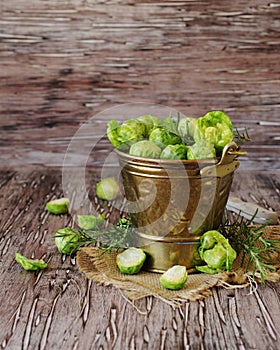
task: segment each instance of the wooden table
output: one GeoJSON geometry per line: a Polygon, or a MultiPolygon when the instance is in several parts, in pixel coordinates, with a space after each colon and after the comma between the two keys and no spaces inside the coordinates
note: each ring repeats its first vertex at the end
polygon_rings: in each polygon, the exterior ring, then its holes
{"type": "Polygon", "coordinates": [[[279,65],[280,44],[279,3],[257,0],[247,2],[240,0],[234,2],[202,1],[133,2],[129,1],[53,1],[19,1],[11,0],[0,4],[0,76],[1,80],[0,93],[0,186],[1,190],[0,213],[1,236],[0,244],[1,290],[0,345],[2,349],[233,349],[279,349],[280,333],[279,302],[280,282],[258,285],[257,291],[249,295],[249,289],[213,289],[213,295],[201,301],[184,303],[180,308],[174,309],[153,296],[136,301],[135,306],[147,314],[141,315],[113,286],[100,286],[87,279],[79,272],[75,259],[59,254],[54,244],[53,235],[57,229],[72,224],[71,216],[50,216],[44,209],[48,199],[63,196],[62,175],[64,155],[71,154],[66,166],[74,172],[87,161],[87,184],[92,191],[111,147],[104,136],[104,126],[111,113],[103,110],[123,103],[136,102],[165,105],[189,116],[199,116],[212,109],[224,110],[230,115],[236,127],[247,127],[253,141],[244,146],[248,154],[242,158],[241,165],[235,174],[232,193],[245,200],[280,213],[279,196],[279,142],[280,138],[279,105],[280,74],[279,65]],[[24,271],[13,259],[17,250],[32,258],[44,258],[49,264],[48,269],[38,274],[24,271]],[[90,134],[79,133],[86,123],[92,127],[99,142],[92,152],[93,139],[90,134]],[[79,145],[74,151],[67,148],[78,131],[79,145]]]}

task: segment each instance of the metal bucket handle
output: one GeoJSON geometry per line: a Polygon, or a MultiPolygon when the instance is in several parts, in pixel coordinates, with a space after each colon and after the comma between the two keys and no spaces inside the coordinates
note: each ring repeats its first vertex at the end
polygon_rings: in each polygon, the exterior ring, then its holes
{"type": "Polygon", "coordinates": [[[246,154],[246,152],[238,149],[240,148],[238,146],[235,142],[231,142],[225,146],[220,160],[217,164],[206,167],[200,170],[200,173],[201,177],[217,177],[221,178],[235,171],[239,166],[240,162],[235,159],[240,155],[242,155],[246,154]]]}

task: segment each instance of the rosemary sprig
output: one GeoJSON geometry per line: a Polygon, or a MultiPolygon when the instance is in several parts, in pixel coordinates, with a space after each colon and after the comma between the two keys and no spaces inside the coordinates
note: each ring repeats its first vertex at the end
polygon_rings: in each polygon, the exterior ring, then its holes
{"type": "Polygon", "coordinates": [[[90,230],[78,230],[71,228],[64,232],[56,233],[55,237],[60,237],[68,243],[71,247],[71,254],[74,254],[79,248],[93,245],[96,246],[102,250],[107,253],[111,252],[114,249],[124,249],[129,247],[133,245],[134,238],[132,225],[130,219],[120,218],[115,226],[114,224],[108,228],[98,228],[90,230]]]}
{"type": "Polygon", "coordinates": [[[234,137],[237,141],[238,144],[241,145],[245,143],[246,142],[250,142],[251,140],[250,136],[249,135],[248,130],[246,127],[243,133],[241,133],[236,127],[234,137]]]}
{"type": "Polygon", "coordinates": [[[245,219],[239,214],[231,224],[229,219],[222,223],[219,230],[224,236],[228,238],[232,246],[241,257],[241,265],[247,273],[251,265],[252,269],[252,276],[254,279],[257,272],[260,276],[261,283],[264,283],[268,271],[274,271],[275,267],[270,262],[274,253],[278,250],[280,250],[280,240],[273,240],[265,237],[264,234],[265,233],[264,228],[270,223],[267,223],[257,227],[252,225],[257,212],[257,210],[250,220],[245,219]]]}

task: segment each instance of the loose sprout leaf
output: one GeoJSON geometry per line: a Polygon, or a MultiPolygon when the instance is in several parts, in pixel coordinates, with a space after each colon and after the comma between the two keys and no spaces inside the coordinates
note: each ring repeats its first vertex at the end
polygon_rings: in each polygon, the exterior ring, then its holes
{"type": "Polygon", "coordinates": [[[233,263],[236,258],[237,254],[235,250],[230,246],[228,239],[223,236],[219,231],[215,230],[211,230],[206,232],[200,237],[200,241],[199,252],[201,258],[206,264],[207,268],[200,267],[196,268],[200,271],[205,272],[209,269],[210,273],[219,272],[217,271],[221,270],[231,271],[233,263]]]}
{"type": "Polygon", "coordinates": [[[38,260],[29,259],[18,252],[17,252],[15,256],[15,259],[25,270],[30,271],[36,271],[47,268],[48,264],[43,260],[42,259],[38,260]]]}

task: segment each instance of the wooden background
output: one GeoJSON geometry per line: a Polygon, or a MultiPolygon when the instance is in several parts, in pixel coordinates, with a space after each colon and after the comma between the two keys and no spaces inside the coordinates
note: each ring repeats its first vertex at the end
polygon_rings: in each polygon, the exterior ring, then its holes
{"type": "Polygon", "coordinates": [[[280,140],[279,100],[280,82],[280,2],[259,0],[245,1],[198,1],[62,0],[9,0],[0,2],[0,217],[1,231],[0,248],[1,288],[0,349],[192,349],[279,349],[280,332],[279,327],[279,282],[260,286],[254,295],[248,295],[249,290],[228,290],[214,289],[213,296],[203,301],[187,303],[176,310],[154,298],[145,298],[136,304],[147,316],[140,315],[113,287],[101,287],[86,279],[79,272],[74,259],[62,257],[55,249],[52,236],[56,229],[71,223],[71,217],[49,217],[44,210],[46,201],[62,195],[61,170],[67,148],[76,132],[82,127],[82,132],[76,138],[79,146],[70,155],[69,165],[78,166],[84,163],[89,152],[93,183],[98,179],[97,172],[111,148],[104,135],[106,119],[115,118],[115,110],[106,110],[122,104],[139,102],[167,106],[189,116],[199,116],[212,109],[223,110],[229,114],[236,127],[247,127],[253,141],[243,146],[248,152],[236,174],[232,191],[241,198],[279,212],[280,180],[279,146],[280,140]],[[45,258],[51,267],[40,275],[26,273],[14,262],[14,252],[19,251],[35,258],[45,258]],[[91,151],[92,145],[98,138],[99,144],[91,151]]]}
{"type": "Polygon", "coordinates": [[[212,109],[221,109],[227,112],[233,120],[236,127],[248,127],[254,142],[246,147],[250,150],[246,167],[261,169],[274,167],[279,170],[278,154],[279,144],[279,106],[280,75],[279,62],[280,38],[280,3],[263,1],[138,1],[56,1],[8,0],[0,3],[0,51],[1,149],[0,160],[2,165],[37,164],[60,166],[70,140],[81,124],[107,108],[130,102],[143,102],[161,104],[175,109],[186,115],[199,116],[212,109]]]}

